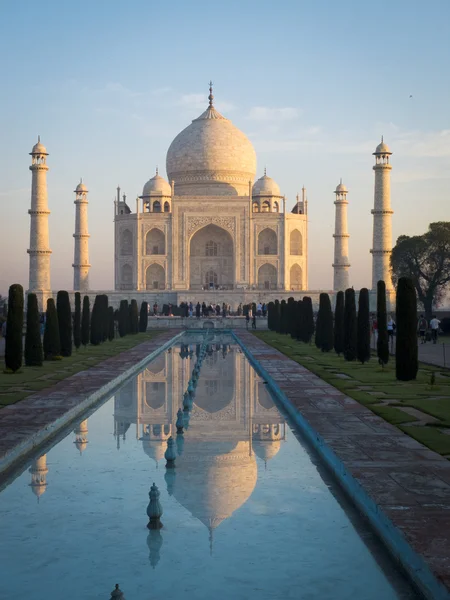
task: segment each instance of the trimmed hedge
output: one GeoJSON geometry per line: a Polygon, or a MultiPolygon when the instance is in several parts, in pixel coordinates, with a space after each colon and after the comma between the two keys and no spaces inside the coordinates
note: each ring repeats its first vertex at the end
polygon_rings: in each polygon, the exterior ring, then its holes
{"type": "Polygon", "coordinates": [[[396,298],[396,323],[397,327],[396,332],[396,376],[398,380],[404,381],[408,381],[416,379],[418,368],[417,322],[417,304],[416,291],[411,278],[401,277],[398,282],[396,298]]]}
{"type": "Polygon", "coordinates": [[[362,288],[359,293],[357,323],[357,360],[363,364],[369,361],[371,356],[370,341],[370,323],[369,300],[369,292],[367,288],[362,288]]]}
{"type": "Polygon", "coordinates": [[[37,298],[35,293],[29,293],[27,299],[27,318],[26,325],[25,348],[24,357],[26,366],[42,366],[43,362],[43,345],[42,347],[40,316],[37,298]]]}
{"type": "Polygon", "coordinates": [[[342,291],[337,292],[336,302],[334,324],[334,348],[335,352],[339,355],[343,354],[344,350],[344,340],[345,336],[344,331],[344,292],[342,291]]]}
{"type": "Polygon", "coordinates": [[[384,281],[380,280],[377,284],[377,330],[378,334],[377,341],[377,350],[378,362],[383,366],[387,364],[389,360],[389,341],[387,329],[387,318],[386,295],[386,287],[384,281]]]}
{"type": "Polygon", "coordinates": [[[81,345],[81,338],[82,340],[81,331],[81,296],[80,292],[75,292],[75,309],[73,321],[73,341],[77,351],[81,345]]]}
{"type": "Polygon", "coordinates": [[[141,304],[139,319],[139,331],[141,332],[145,332],[147,331],[148,321],[148,303],[144,301],[141,304]]]}
{"type": "Polygon", "coordinates": [[[56,305],[58,320],[60,340],[60,354],[64,357],[70,357],[72,353],[72,319],[69,295],[67,291],[58,291],[56,305]]]}
{"type": "Polygon", "coordinates": [[[24,296],[23,287],[19,284],[14,284],[9,287],[8,302],[8,307],[5,346],[5,368],[14,372],[18,371],[22,365],[23,355],[23,326],[24,296]]]}
{"type": "Polygon", "coordinates": [[[87,295],[83,299],[83,304],[81,324],[81,342],[84,347],[89,343],[90,335],[90,301],[87,295]]]}
{"type": "Polygon", "coordinates": [[[43,340],[44,360],[54,360],[61,356],[60,335],[58,321],[58,317],[55,304],[53,298],[49,298],[47,301],[46,320],[43,340]]]}
{"type": "Polygon", "coordinates": [[[355,298],[355,292],[353,288],[349,288],[345,292],[344,321],[344,358],[348,361],[354,361],[356,358],[357,334],[356,309],[355,298]]]}

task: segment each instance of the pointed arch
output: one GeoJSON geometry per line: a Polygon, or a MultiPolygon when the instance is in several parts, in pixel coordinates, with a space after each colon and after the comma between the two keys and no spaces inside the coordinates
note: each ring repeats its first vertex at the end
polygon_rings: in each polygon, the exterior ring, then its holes
{"type": "Polygon", "coordinates": [[[121,270],[121,275],[122,289],[132,289],[133,279],[133,270],[131,265],[129,264],[123,264],[121,270]]]}
{"type": "Polygon", "coordinates": [[[147,233],[146,238],[146,255],[165,255],[165,236],[163,232],[157,228],[153,228],[147,233]]]}
{"type": "Polygon", "coordinates": [[[165,270],[163,266],[156,263],[153,263],[147,268],[146,273],[146,289],[148,290],[165,289],[165,270]]]}
{"type": "Polygon", "coordinates": [[[277,249],[278,245],[277,242],[277,235],[274,230],[269,228],[265,228],[259,233],[258,238],[258,255],[275,255],[278,253],[277,249]]]}
{"type": "Polygon", "coordinates": [[[164,212],[170,212],[170,203],[167,201],[165,201],[164,204],[164,212]]]}
{"type": "Polygon", "coordinates": [[[263,202],[261,206],[261,212],[270,212],[270,204],[267,200],[263,202]]]}
{"type": "Polygon", "coordinates": [[[256,201],[254,201],[252,205],[253,211],[253,212],[257,212],[256,213],[260,212],[259,207],[259,203],[256,201]]]}
{"type": "Polygon", "coordinates": [[[153,202],[153,212],[156,213],[160,213],[162,209],[161,208],[161,202],[157,200],[153,202]]]}
{"type": "Polygon", "coordinates": [[[290,255],[296,255],[301,256],[303,252],[302,251],[302,236],[299,230],[295,229],[291,232],[290,237],[290,255]]]}
{"type": "Polygon", "coordinates": [[[291,290],[299,291],[302,290],[302,268],[297,264],[293,264],[290,269],[290,286],[291,290]]]}
{"type": "Polygon", "coordinates": [[[261,289],[276,289],[277,285],[277,270],[275,266],[268,263],[265,263],[259,268],[258,273],[258,287],[261,289]]]}

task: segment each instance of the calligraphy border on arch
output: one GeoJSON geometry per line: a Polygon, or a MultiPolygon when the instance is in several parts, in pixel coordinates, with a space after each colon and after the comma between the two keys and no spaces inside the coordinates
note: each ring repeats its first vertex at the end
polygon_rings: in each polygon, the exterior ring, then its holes
{"type": "Polygon", "coordinates": [[[235,235],[235,217],[224,217],[202,216],[187,216],[187,235],[189,240],[193,234],[204,227],[211,224],[215,225],[228,231],[232,236],[234,241],[235,235]]]}

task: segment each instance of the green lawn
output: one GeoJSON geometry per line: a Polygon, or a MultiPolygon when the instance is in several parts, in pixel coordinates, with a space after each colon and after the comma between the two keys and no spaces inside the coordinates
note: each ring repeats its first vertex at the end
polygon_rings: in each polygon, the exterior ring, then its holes
{"type": "Polygon", "coordinates": [[[78,351],[74,348],[72,356],[58,361],[45,361],[42,367],[27,367],[23,366],[21,370],[14,374],[5,373],[0,369],[0,409],[4,406],[15,403],[25,398],[33,393],[50,387],[56,383],[72,375],[85,370],[109,358],[151,339],[160,334],[163,330],[155,330],[135,335],[129,335],[122,338],[117,338],[111,342],[108,341],[98,346],[81,347],[78,351]]]}
{"type": "Polygon", "coordinates": [[[294,340],[289,336],[267,331],[252,332],[262,340],[285,354],[343,392],[413,437],[436,452],[446,456],[450,455],[450,436],[443,432],[450,427],[450,379],[448,371],[428,365],[420,364],[417,380],[410,382],[398,382],[395,377],[395,365],[393,356],[385,368],[380,367],[375,356],[365,365],[355,362],[347,362],[333,352],[325,353],[318,350],[314,344],[309,345],[294,340]],[[408,425],[417,421],[414,417],[403,411],[401,407],[412,407],[439,420],[438,423],[422,426],[408,425]],[[431,372],[435,372],[435,384],[431,385],[431,372]],[[442,432],[438,427],[442,424],[442,432]]]}

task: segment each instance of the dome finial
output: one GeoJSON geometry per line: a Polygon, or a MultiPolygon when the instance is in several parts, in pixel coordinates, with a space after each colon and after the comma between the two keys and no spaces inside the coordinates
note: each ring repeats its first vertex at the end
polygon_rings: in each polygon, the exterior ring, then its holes
{"type": "Polygon", "coordinates": [[[158,177],[159,174],[158,165],[156,165],[156,174],[158,177]]]}
{"type": "Polygon", "coordinates": [[[382,134],[381,139],[381,143],[385,142],[384,141],[384,137],[382,134]]]}
{"type": "Polygon", "coordinates": [[[268,175],[267,174],[266,171],[266,167],[264,167],[264,176],[268,175]]]}
{"type": "Polygon", "coordinates": [[[81,176],[80,178],[80,184],[82,184],[83,183],[82,178],[81,176]]]}
{"type": "Polygon", "coordinates": [[[38,143],[40,143],[40,135],[38,135],[38,143]]]}
{"type": "Polygon", "coordinates": [[[213,103],[214,97],[212,93],[212,89],[213,83],[211,80],[209,83],[209,91],[210,93],[208,98],[209,102],[209,106],[212,107],[213,107],[213,103]]]}

